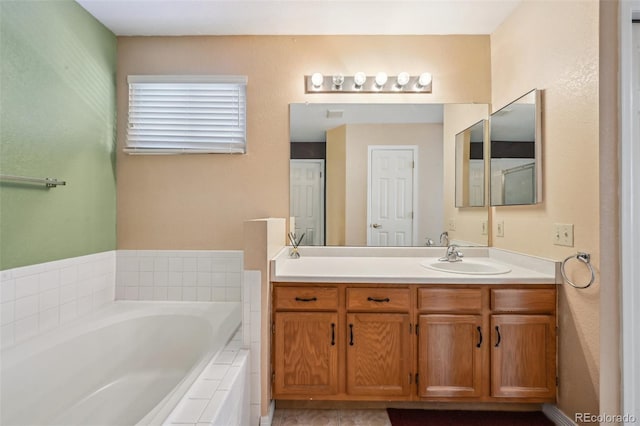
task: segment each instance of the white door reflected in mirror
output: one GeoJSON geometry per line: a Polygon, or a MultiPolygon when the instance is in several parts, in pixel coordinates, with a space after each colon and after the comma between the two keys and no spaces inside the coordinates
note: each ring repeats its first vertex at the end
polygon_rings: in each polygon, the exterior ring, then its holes
{"type": "Polygon", "coordinates": [[[399,147],[369,146],[369,152],[368,217],[370,225],[368,232],[367,246],[412,246],[415,238],[414,210],[416,185],[415,178],[415,162],[417,147],[399,147]]]}
{"type": "Polygon", "coordinates": [[[300,245],[324,245],[324,160],[290,160],[290,215],[295,218],[295,235],[305,235],[300,245]]]}
{"type": "Polygon", "coordinates": [[[455,137],[455,206],[459,208],[462,207],[485,207],[485,155],[484,157],[485,148],[486,120],[481,120],[459,133],[455,137]]]}

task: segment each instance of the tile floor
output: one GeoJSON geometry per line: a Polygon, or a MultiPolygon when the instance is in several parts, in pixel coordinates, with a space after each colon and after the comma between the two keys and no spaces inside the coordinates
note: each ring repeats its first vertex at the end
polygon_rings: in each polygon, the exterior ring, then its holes
{"type": "Polygon", "coordinates": [[[334,410],[306,409],[276,409],[271,426],[374,426],[391,426],[391,425],[386,409],[334,410]]]}

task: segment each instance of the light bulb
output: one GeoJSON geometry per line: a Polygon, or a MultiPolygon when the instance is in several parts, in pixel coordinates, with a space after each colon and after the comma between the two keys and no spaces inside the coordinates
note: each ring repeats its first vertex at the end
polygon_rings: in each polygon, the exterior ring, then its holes
{"type": "Polygon", "coordinates": [[[344,82],[344,76],[341,74],[335,74],[332,79],[334,86],[340,88],[344,82]]]}
{"type": "Polygon", "coordinates": [[[358,88],[365,84],[367,78],[365,73],[363,72],[357,72],[354,76],[354,82],[355,84],[358,88]]]}
{"type": "Polygon", "coordinates": [[[388,78],[386,73],[382,72],[378,72],[375,77],[375,82],[378,87],[378,88],[382,88],[386,83],[388,78]]]}
{"type": "Polygon", "coordinates": [[[422,88],[428,85],[432,82],[432,76],[430,73],[426,72],[421,74],[420,75],[418,81],[418,88],[422,88]]]}
{"type": "Polygon", "coordinates": [[[396,84],[397,82],[397,86],[401,88],[406,85],[409,81],[410,77],[408,73],[406,72],[402,72],[398,74],[396,84]]]}
{"type": "Polygon", "coordinates": [[[312,84],[315,89],[320,89],[324,81],[324,77],[321,73],[315,72],[317,73],[312,74],[311,79],[312,84]]]}

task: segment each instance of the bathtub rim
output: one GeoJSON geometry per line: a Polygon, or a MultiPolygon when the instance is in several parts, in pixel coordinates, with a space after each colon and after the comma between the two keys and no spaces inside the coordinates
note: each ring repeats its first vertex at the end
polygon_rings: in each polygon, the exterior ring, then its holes
{"type": "Polygon", "coordinates": [[[61,343],[112,324],[136,318],[155,316],[184,315],[184,308],[196,308],[193,313],[210,320],[213,313],[206,311],[217,305],[242,304],[238,302],[204,302],[182,301],[150,301],[116,300],[95,311],[74,319],[66,323],[25,340],[0,348],[0,359],[2,363],[0,367],[0,372],[24,360],[24,354],[35,355],[61,343]]]}

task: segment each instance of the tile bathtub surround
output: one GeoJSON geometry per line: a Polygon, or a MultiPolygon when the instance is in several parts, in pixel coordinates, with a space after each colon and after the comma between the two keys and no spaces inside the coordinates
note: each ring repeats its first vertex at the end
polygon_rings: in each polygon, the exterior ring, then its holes
{"type": "Polygon", "coordinates": [[[261,416],[261,381],[260,383],[261,371],[260,361],[261,357],[261,316],[262,302],[261,271],[244,271],[243,288],[243,306],[242,339],[244,348],[250,348],[251,357],[249,370],[251,391],[250,398],[250,420],[247,425],[254,426],[258,426],[261,416]]]}
{"type": "Polygon", "coordinates": [[[165,426],[182,426],[243,425],[248,424],[249,400],[250,396],[249,375],[249,351],[241,348],[242,344],[241,331],[238,331],[221,352],[216,355],[196,380],[164,423],[165,426]]]}
{"type": "Polygon", "coordinates": [[[89,313],[116,299],[156,300],[219,301],[240,301],[243,270],[243,251],[186,251],[116,250],[0,271],[0,342],[3,347],[22,341],[89,313]]]}
{"type": "Polygon", "coordinates": [[[4,347],[24,340],[55,328],[76,318],[87,314],[114,300],[114,291],[116,268],[116,256],[115,251],[99,253],[0,271],[0,287],[1,345],[4,347]]]}
{"type": "Polygon", "coordinates": [[[117,250],[116,299],[139,300],[229,301],[240,301],[243,266],[243,251],[197,250],[117,250]]]}

